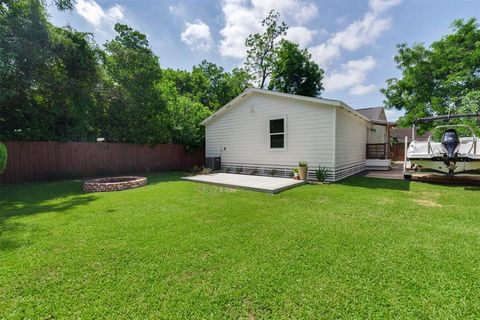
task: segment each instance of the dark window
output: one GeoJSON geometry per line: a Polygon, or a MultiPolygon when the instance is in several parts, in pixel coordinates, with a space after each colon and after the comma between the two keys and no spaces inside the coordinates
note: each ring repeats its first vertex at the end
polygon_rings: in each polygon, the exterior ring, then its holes
{"type": "Polygon", "coordinates": [[[270,147],[273,148],[284,148],[284,134],[275,134],[270,136],[270,147]]]}
{"type": "Polygon", "coordinates": [[[276,148],[281,149],[285,148],[285,119],[281,118],[282,119],[274,119],[269,121],[270,146],[270,148],[274,149],[276,148]]]}
{"type": "Polygon", "coordinates": [[[270,120],[270,133],[284,133],[284,119],[276,119],[274,120],[270,120]]]}

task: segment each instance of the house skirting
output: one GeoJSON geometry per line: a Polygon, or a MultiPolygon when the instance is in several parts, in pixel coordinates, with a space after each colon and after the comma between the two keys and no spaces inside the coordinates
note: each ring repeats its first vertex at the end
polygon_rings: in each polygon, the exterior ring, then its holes
{"type": "MultiPolygon", "coordinates": [[[[222,162],[221,167],[224,172],[230,173],[245,174],[265,176],[288,177],[293,177],[293,173],[292,170],[297,166],[290,166],[268,165],[262,164],[260,165],[236,163],[230,163],[222,162]]],[[[329,171],[326,182],[335,182],[360,172],[366,170],[365,161],[361,161],[359,162],[343,166],[333,167],[326,167],[329,171]]],[[[319,167],[310,167],[307,176],[309,181],[317,181],[315,172],[319,167]]]]}
{"type": "Polygon", "coordinates": [[[366,169],[369,170],[390,170],[391,168],[391,159],[367,159],[366,162],[366,169]]]}

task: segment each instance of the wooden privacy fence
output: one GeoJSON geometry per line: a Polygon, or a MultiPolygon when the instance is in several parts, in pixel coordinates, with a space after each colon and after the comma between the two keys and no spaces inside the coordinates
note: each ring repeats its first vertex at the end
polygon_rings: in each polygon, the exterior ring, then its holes
{"type": "Polygon", "coordinates": [[[0,176],[0,183],[9,183],[88,177],[151,171],[171,171],[187,169],[195,165],[202,165],[204,161],[204,151],[202,147],[192,153],[184,151],[184,146],[173,144],[161,144],[152,146],[132,144],[114,143],[66,142],[27,142],[11,141],[5,143],[8,151],[8,160],[6,170],[0,176]]]}
{"type": "Polygon", "coordinates": [[[402,142],[394,145],[393,144],[392,151],[392,160],[397,161],[404,161],[405,151],[405,144],[402,142]]]}

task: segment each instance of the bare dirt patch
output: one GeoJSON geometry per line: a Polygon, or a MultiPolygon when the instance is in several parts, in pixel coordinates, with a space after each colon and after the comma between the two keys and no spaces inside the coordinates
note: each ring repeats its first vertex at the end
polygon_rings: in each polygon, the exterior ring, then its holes
{"type": "Polygon", "coordinates": [[[419,205],[425,206],[428,207],[442,207],[442,205],[438,203],[437,203],[435,199],[414,199],[415,202],[419,205]]]}

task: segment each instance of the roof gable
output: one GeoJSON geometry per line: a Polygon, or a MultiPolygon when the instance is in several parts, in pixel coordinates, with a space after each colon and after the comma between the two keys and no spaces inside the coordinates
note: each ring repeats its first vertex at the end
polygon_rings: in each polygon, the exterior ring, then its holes
{"type": "Polygon", "coordinates": [[[372,108],[367,108],[357,109],[355,110],[366,117],[371,120],[378,120],[387,121],[385,111],[383,107],[370,107],[372,108]]]}
{"type": "Polygon", "coordinates": [[[246,96],[252,94],[261,94],[287,98],[303,101],[332,106],[341,108],[348,112],[352,113],[361,119],[370,123],[370,119],[369,119],[346,104],[341,101],[328,99],[309,97],[305,96],[282,93],[269,90],[259,89],[253,88],[249,88],[232,100],[227,104],[219,109],[214,113],[200,123],[202,125],[207,125],[210,121],[214,119],[221,114],[227,111],[231,107],[238,103],[242,99],[246,96]]]}

